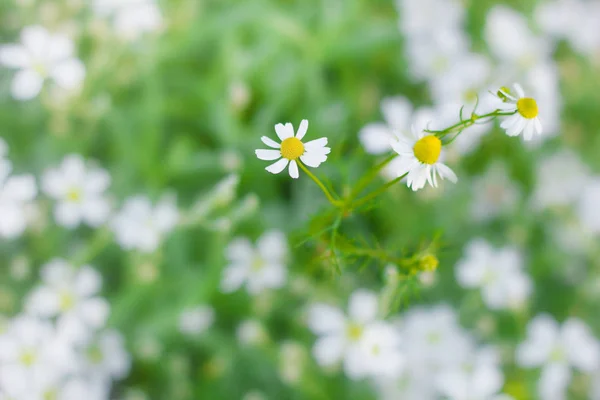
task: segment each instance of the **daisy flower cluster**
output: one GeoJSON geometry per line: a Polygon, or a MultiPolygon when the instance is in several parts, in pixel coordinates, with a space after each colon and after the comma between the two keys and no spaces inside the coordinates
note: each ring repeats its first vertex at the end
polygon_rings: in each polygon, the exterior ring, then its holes
{"type": "Polygon", "coordinates": [[[43,266],[41,271],[42,283],[27,296],[23,312],[6,321],[6,326],[0,334],[0,396],[15,400],[46,399],[51,398],[69,400],[87,398],[100,400],[109,398],[113,384],[127,376],[131,361],[125,349],[123,337],[117,331],[107,328],[106,324],[109,314],[109,304],[100,295],[102,280],[97,271],[88,265],[77,269],[65,260],[55,259],[43,266]]]}

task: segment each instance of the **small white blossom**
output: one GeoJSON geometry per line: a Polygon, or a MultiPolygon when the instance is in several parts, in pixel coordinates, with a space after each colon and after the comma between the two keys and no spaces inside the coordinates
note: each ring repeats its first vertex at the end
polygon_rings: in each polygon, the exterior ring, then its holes
{"type": "Polygon", "coordinates": [[[80,86],[85,76],[85,68],[82,62],[74,56],[74,45],[71,39],[64,35],[51,33],[41,26],[28,26],[21,31],[21,43],[17,44],[0,46],[0,64],[13,68],[18,69],[11,86],[11,91],[14,98],[20,100],[26,100],[34,98],[39,94],[46,79],[51,79],[60,87],[67,90],[74,90],[80,86]]]}
{"type": "Polygon", "coordinates": [[[85,349],[83,360],[83,371],[94,376],[101,381],[108,382],[125,378],[130,370],[131,362],[130,355],[126,352],[123,338],[120,333],[110,330],[104,332],[93,342],[85,349]]]}
{"type": "Polygon", "coordinates": [[[459,261],[456,267],[456,277],[461,286],[468,288],[481,288],[483,299],[487,306],[493,309],[499,309],[519,307],[527,300],[532,290],[531,279],[523,273],[523,258],[520,252],[515,248],[507,247],[497,250],[493,249],[484,239],[474,239],[467,245],[465,257],[459,261]]]}
{"type": "Polygon", "coordinates": [[[37,193],[34,177],[27,175],[10,175],[12,168],[9,162],[4,159],[0,159],[0,236],[6,238],[15,238],[21,235],[26,229],[28,222],[27,209],[34,199],[37,193]]]}
{"type": "Polygon", "coordinates": [[[73,341],[80,342],[88,339],[94,333],[105,325],[110,309],[108,302],[104,299],[98,296],[102,283],[102,279],[99,273],[89,266],[83,266],[77,269],[64,260],[56,259],[43,266],[41,273],[43,284],[32,291],[28,299],[26,307],[28,312],[46,318],[59,317],[57,326],[61,334],[73,341]]]}
{"type": "Polygon", "coordinates": [[[267,289],[274,289],[282,287],[285,283],[287,275],[286,260],[288,253],[288,246],[284,233],[277,231],[269,231],[262,235],[257,242],[256,249],[247,238],[238,238],[233,240],[226,249],[226,256],[229,263],[222,274],[221,289],[225,292],[232,292],[245,285],[249,293],[255,295],[267,289]]]}
{"type": "Polygon", "coordinates": [[[159,246],[166,235],[173,230],[179,219],[179,213],[173,198],[169,197],[162,198],[157,205],[153,207],[150,201],[147,197],[140,195],[127,199],[121,210],[115,217],[112,222],[111,226],[116,236],[116,239],[120,246],[127,250],[137,250],[148,253],[156,250],[159,246]]]}
{"type": "Polygon", "coordinates": [[[105,16],[112,17],[114,26],[117,34],[127,40],[135,40],[145,33],[157,31],[161,29],[163,25],[163,17],[160,8],[155,0],[93,0],[92,4],[94,12],[100,16],[105,16]]]}
{"type": "Polygon", "coordinates": [[[186,309],[179,315],[179,329],[181,333],[188,335],[198,335],[210,328],[214,321],[214,308],[207,306],[197,306],[195,307],[186,309]]]}
{"type": "Polygon", "coordinates": [[[301,120],[301,122],[295,137],[292,123],[280,124],[275,125],[275,130],[279,138],[282,142],[278,143],[265,136],[261,138],[262,143],[273,149],[259,149],[255,151],[256,155],[259,159],[268,161],[279,160],[265,168],[267,171],[276,174],[281,172],[289,165],[289,175],[296,180],[299,176],[298,161],[309,167],[315,168],[327,160],[327,156],[331,150],[327,145],[328,139],[324,137],[304,143],[302,140],[308,129],[308,120],[301,120]]]}
{"type": "Polygon", "coordinates": [[[518,189],[509,177],[504,164],[494,164],[482,175],[475,178],[471,184],[473,189],[472,190],[473,202],[471,206],[471,214],[473,218],[479,221],[487,221],[502,215],[506,215],[515,208],[520,194],[518,189]]]}
{"type": "Polygon", "coordinates": [[[406,174],[407,185],[414,191],[424,188],[428,182],[432,187],[437,187],[438,183],[438,175],[440,179],[447,179],[455,183],[458,179],[456,175],[450,168],[440,161],[440,157],[442,150],[442,141],[436,136],[417,129],[413,127],[411,138],[398,133],[396,140],[392,140],[391,145],[394,151],[400,155],[400,161],[396,166],[396,173],[398,177],[406,174]]]}
{"type": "Polygon", "coordinates": [[[504,103],[502,109],[506,111],[515,112],[506,118],[501,124],[501,127],[506,130],[507,135],[512,136],[517,136],[523,133],[524,140],[528,141],[534,138],[534,134],[541,135],[543,131],[541,122],[539,116],[539,111],[537,102],[534,98],[526,96],[524,90],[519,84],[515,84],[514,87],[516,93],[516,97],[512,95],[508,88],[504,88],[500,89],[500,95],[504,103]]]}
{"type": "Polygon", "coordinates": [[[65,157],[60,167],[47,170],[44,174],[42,180],[42,188],[45,193],[57,201],[54,211],[55,218],[59,224],[69,228],[74,228],[83,223],[93,227],[96,227],[107,221],[110,211],[110,207],[104,193],[110,185],[111,177],[105,170],[98,168],[86,168],[85,161],[80,155],[73,154],[65,157]]]}
{"type": "Polygon", "coordinates": [[[378,319],[378,301],[374,294],[359,289],[349,298],[348,317],[339,309],[325,304],[315,304],[309,309],[308,324],[309,328],[319,337],[313,348],[314,357],[321,366],[328,367],[343,361],[344,372],[352,379],[359,379],[370,376],[382,376],[391,377],[399,375],[404,365],[403,357],[400,351],[400,338],[393,327],[378,319]]]}
{"type": "Polygon", "coordinates": [[[538,386],[538,392],[541,398],[562,399],[565,395],[565,390],[571,379],[573,367],[585,373],[591,373],[597,371],[600,366],[600,345],[598,341],[592,334],[589,328],[581,321],[575,318],[570,318],[560,326],[552,317],[543,314],[537,316],[529,322],[527,329],[527,338],[517,349],[516,358],[518,365],[527,368],[541,367],[542,371],[538,386]]]}

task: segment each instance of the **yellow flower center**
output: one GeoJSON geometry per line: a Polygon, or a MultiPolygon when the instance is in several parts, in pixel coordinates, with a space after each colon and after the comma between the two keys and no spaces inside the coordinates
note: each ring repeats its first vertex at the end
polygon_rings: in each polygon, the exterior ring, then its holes
{"type": "Polygon", "coordinates": [[[346,334],[348,338],[352,341],[358,341],[362,336],[363,332],[363,328],[361,325],[354,323],[349,323],[346,328],[346,334]]]}
{"type": "Polygon", "coordinates": [[[265,261],[260,257],[259,258],[258,256],[253,259],[251,269],[252,271],[257,272],[263,269],[265,265],[265,261]]]}
{"type": "Polygon", "coordinates": [[[419,161],[423,163],[432,165],[436,163],[440,155],[442,146],[440,139],[433,135],[429,135],[423,137],[416,142],[413,148],[414,154],[419,161]]]}
{"type": "Polygon", "coordinates": [[[72,202],[79,202],[81,199],[81,191],[77,188],[73,188],[69,189],[66,195],[67,200],[71,201],[72,202]]]}
{"type": "Polygon", "coordinates": [[[522,98],[517,101],[517,110],[524,118],[528,119],[532,119],[538,117],[538,109],[537,102],[532,98],[522,98]]]}
{"type": "Polygon", "coordinates": [[[104,360],[104,356],[103,353],[100,348],[96,346],[92,346],[87,352],[87,356],[90,362],[94,364],[100,364],[104,360]]]}
{"type": "Polygon", "coordinates": [[[19,358],[20,363],[27,367],[31,367],[36,361],[36,354],[31,350],[26,350],[21,353],[21,354],[19,358]]]}
{"type": "Polygon", "coordinates": [[[282,157],[283,157],[289,160],[294,160],[298,159],[302,155],[303,155],[305,150],[302,142],[298,139],[294,137],[291,137],[284,140],[281,144],[281,149],[280,149],[282,157]]]}
{"type": "Polygon", "coordinates": [[[438,268],[439,264],[439,261],[437,257],[433,255],[429,254],[424,256],[423,256],[419,262],[419,266],[422,271],[434,271],[438,268]]]}
{"type": "Polygon", "coordinates": [[[65,291],[60,294],[59,299],[59,306],[61,310],[61,311],[65,312],[70,310],[74,307],[75,303],[75,299],[73,295],[70,293],[65,291]]]}

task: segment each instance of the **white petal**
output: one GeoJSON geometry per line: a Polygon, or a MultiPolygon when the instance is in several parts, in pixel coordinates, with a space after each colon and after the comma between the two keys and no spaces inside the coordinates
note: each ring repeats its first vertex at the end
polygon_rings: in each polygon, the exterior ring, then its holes
{"type": "Polygon", "coordinates": [[[275,125],[275,130],[277,134],[281,141],[294,136],[294,132],[293,127],[291,123],[287,123],[284,125],[280,123],[275,125]]]}
{"type": "Polygon", "coordinates": [[[238,290],[241,286],[246,280],[248,276],[248,270],[245,266],[237,265],[233,265],[226,267],[223,273],[224,275],[221,282],[221,290],[226,293],[229,293],[238,290]]]}
{"type": "Polygon", "coordinates": [[[310,167],[315,168],[317,167],[328,158],[325,156],[322,157],[308,152],[307,152],[299,158],[306,165],[310,167]]]}
{"type": "Polygon", "coordinates": [[[343,333],[345,326],[345,318],[343,313],[338,308],[323,304],[316,304],[311,306],[308,313],[308,326],[313,333],[320,335],[336,333],[343,333]]]}
{"type": "Polygon", "coordinates": [[[86,301],[82,304],[80,310],[81,316],[87,325],[96,329],[102,327],[106,322],[108,318],[110,312],[110,308],[109,304],[105,299],[101,298],[94,298],[86,301]]]}
{"type": "Polygon", "coordinates": [[[31,65],[31,62],[28,51],[22,46],[18,45],[4,45],[0,47],[0,64],[13,68],[25,68],[31,65]]]}
{"type": "Polygon", "coordinates": [[[71,90],[79,87],[84,79],[86,74],[85,67],[81,61],[77,59],[70,59],[60,63],[50,71],[50,75],[58,85],[65,89],[71,90]]]}
{"type": "Polygon", "coordinates": [[[452,183],[456,183],[458,179],[455,173],[449,167],[442,163],[438,163],[437,165],[436,163],[436,168],[441,178],[450,180],[452,183]]]}
{"type": "Polygon", "coordinates": [[[254,255],[254,250],[249,240],[245,238],[235,238],[230,242],[225,251],[227,259],[235,263],[248,263],[252,262],[254,255]]]}
{"type": "Polygon", "coordinates": [[[63,202],[56,205],[54,212],[55,218],[58,224],[71,229],[75,228],[76,226],[80,224],[82,217],[82,210],[79,204],[67,202],[63,202]]]}
{"type": "Polygon", "coordinates": [[[543,133],[543,130],[541,122],[538,116],[534,120],[536,132],[538,135],[543,133]]]}
{"type": "Polygon", "coordinates": [[[83,266],[75,277],[74,288],[77,294],[83,297],[88,297],[94,295],[99,292],[102,284],[102,277],[97,271],[92,268],[88,266],[83,266]]]}
{"type": "Polygon", "coordinates": [[[38,59],[43,57],[47,50],[48,42],[50,38],[50,35],[46,29],[41,26],[31,26],[24,28],[21,32],[21,40],[23,44],[27,49],[31,55],[38,59]]]}
{"type": "Polygon", "coordinates": [[[359,139],[366,152],[370,154],[377,155],[385,153],[390,150],[390,141],[393,137],[393,135],[387,126],[381,123],[372,123],[374,124],[369,124],[362,128],[359,134],[359,139]]]}
{"type": "Polygon", "coordinates": [[[409,127],[412,110],[412,106],[409,100],[403,97],[399,96],[398,97],[384,98],[381,103],[381,110],[387,123],[394,129],[403,130],[409,127]]]}
{"type": "Polygon", "coordinates": [[[281,172],[285,169],[288,164],[289,160],[284,158],[282,158],[282,159],[269,166],[265,168],[268,172],[275,174],[277,174],[281,172]]]}
{"type": "Polygon", "coordinates": [[[288,244],[285,236],[282,232],[275,230],[264,233],[257,242],[258,251],[262,259],[275,263],[279,263],[284,260],[288,253],[288,244]]]}
{"type": "Polygon", "coordinates": [[[313,348],[313,354],[317,362],[321,366],[331,366],[339,362],[342,357],[344,349],[344,342],[340,337],[334,336],[327,336],[318,339],[313,348]]]}
{"type": "Polygon", "coordinates": [[[292,160],[289,165],[289,172],[290,176],[294,179],[298,179],[299,177],[299,173],[298,166],[296,160],[292,160]]]}
{"type": "Polygon", "coordinates": [[[321,137],[323,138],[316,139],[311,141],[304,144],[305,149],[308,150],[314,150],[318,149],[323,148],[327,145],[328,141],[329,140],[325,137],[321,137]]]}
{"type": "Polygon", "coordinates": [[[300,140],[304,137],[307,131],[308,127],[308,120],[304,119],[301,122],[296,135],[296,138],[300,140]]]}
{"type": "Polygon", "coordinates": [[[524,140],[528,141],[532,139],[533,138],[534,128],[534,121],[532,120],[526,120],[523,132],[523,136],[524,140]]]}
{"type": "Polygon", "coordinates": [[[371,292],[363,290],[358,290],[353,293],[349,301],[349,315],[353,321],[361,323],[367,323],[374,320],[376,318],[378,311],[378,301],[376,295],[371,292]]]}
{"type": "Polygon", "coordinates": [[[37,96],[41,90],[44,80],[42,76],[33,70],[29,69],[25,69],[16,73],[11,86],[11,92],[14,98],[18,100],[28,100],[37,96]]]}
{"type": "Polygon", "coordinates": [[[272,160],[276,160],[282,157],[280,151],[278,150],[272,150],[257,149],[255,152],[256,156],[261,160],[271,161],[272,160]]]}
{"type": "Polygon", "coordinates": [[[278,149],[282,146],[281,145],[273,140],[266,136],[262,136],[261,139],[262,142],[266,145],[272,148],[278,149]]]}
{"type": "Polygon", "coordinates": [[[514,87],[518,96],[518,98],[522,98],[525,97],[525,93],[521,85],[515,82],[514,87]]]}

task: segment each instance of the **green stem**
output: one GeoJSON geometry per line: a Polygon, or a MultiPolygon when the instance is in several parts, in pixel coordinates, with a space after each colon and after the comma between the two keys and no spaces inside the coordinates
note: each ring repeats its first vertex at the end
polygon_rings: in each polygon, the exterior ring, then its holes
{"type": "Polygon", "coordinates": [[[445,135],[453,132],[458,129],[459,131],[467,128],[473,125],[478,121],[485,118],[513,115],[517,111],[505,112],[498,110],[482,115],[478,115],[473,113],[470,119],[463,120],[443,130],[429,130],[425,129],[424,131],[430,133],[440,135],[445,135]]]}
{"type": "Polygon", "coordinates": [[[350,202],[366,187],[378,176],[379,172],[393,160],[399,155],[395,153],[388,157],[383,161],[377,165],[367,173],[361,177],[355,187],[352,191],[351,197],[348,202],[350,202]]]}
{"type": "Polygon", "coordinates": [[[303,163],[298,160],[296,162],[305,173],[319,186],[329,201],[334,207],[338,208],[342,206],[343,202],[336,200],[323,183],[311,172],[306,167],[303,163]]]}
{"type": "Polygon", "coordinates": [[[373,192],[351,204],[351,209],[357,208],[367,203],[378,196],[386,191],[390,187],[394,185],[404,178],[408,173],[406,173],[386,183],[373,192]]]}

